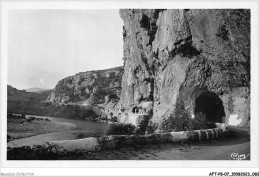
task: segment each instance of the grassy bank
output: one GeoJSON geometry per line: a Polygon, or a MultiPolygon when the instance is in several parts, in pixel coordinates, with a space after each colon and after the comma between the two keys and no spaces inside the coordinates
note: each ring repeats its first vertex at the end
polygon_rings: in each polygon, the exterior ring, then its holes
{"type": "Polygon", "coordinates": [[[54,132],[68,130],[76,128],[76,125],[72,124],[72,123],[56,121],[50,120],[46,118],[46,119],[32,117],[28,119],[27,119],[23,116],[17,116],[10,114],[8,114],[7,121],[7,135],[9,135],[9,140],[23,138],[37,135],[41,134],[54,132]]]}

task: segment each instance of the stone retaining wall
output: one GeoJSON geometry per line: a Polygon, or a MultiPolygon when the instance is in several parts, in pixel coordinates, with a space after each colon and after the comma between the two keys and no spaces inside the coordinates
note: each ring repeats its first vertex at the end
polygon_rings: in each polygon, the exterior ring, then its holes
{"type": "Polygon", "coordinates": [[[54,141],[45,144],[41,146],[34,146],[33,148],[27,147],[21,147],[9,149],[7,153],[9,159],[50,159],[54,158],[58,155],[65,155],[69,153],[80,153],[92,151],[96,151],[116,149],[124,147],[153,144],[162,143],[173,143],[192,142],[196,142],[208,140],[218,139],[229,135],[228,128],[223,124],[216,124],[217,128],[201,130],[188,131],[161,133],[146,135],[115,135],[103,137],[93,137],[81,139],[74,140],[54,141]]]}

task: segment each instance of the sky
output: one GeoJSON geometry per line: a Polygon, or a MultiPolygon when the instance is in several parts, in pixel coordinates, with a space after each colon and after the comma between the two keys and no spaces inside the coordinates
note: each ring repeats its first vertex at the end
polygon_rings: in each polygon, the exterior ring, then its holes
{"type": "Polygon", "coordinates": [[[106,69],[123,65],[123,30],[123,22],[119,14],[119,10],[110,9],[88,10],[64,10],[9,10],[8,16],[8,84],[19,89],[26,89],[36,87],[47,89],[51,89],[55,87],[56,83],[63,78],[82,72],[93,70],[106,69]]]}

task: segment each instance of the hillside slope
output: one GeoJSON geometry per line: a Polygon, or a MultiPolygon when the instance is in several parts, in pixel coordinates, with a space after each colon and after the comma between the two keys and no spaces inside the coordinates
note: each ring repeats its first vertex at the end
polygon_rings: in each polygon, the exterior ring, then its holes
{"type": "Polygon", "coordinates": [[[27,92],[39,92],[48,91],[51,89],[44,89],[35,87],[33,88],[26,89],[27,92]]]}
{"type": "Polygon", "coordinates": [[[110,115],[107,111],[110,107],[114,107],[117,103],[119,99],[121,91],[121,82],[123,71],[123,67],[118,67],[105,70],[90,71],[79,73],[74,76],[67,77],[59,81],[54,89],[45,91],[35,92],[29,92],[25,90],[20,90],[8,85],[8,113],[14,113],[35,115],[56,116],[61,117],[90,119],[92,120],[98,118],[105,118],[110,115]]]}
{"type": "Polygon", "coordinates": [[[79,73],[74,76],[67,77],[59,81],[49,97],[48,96],[47,102],[50,102],[56,105],[88,105],[100,104],[108,102],[112,99],[119,100],[120,95],[121,91],[121,82],[123,71],[122,67],[111,68],[111,69],[91,71],[83,72],[79,73]]]}
{"type": "Polygon", "coordinates": [[[50,95],[51,91],[51,90],[44,91],[40,92],[28,92],[25,90],[20,90],[8,85],[7,88],[7,111],[11,113],[27,114],[31,114],[42,115],[47,105],[45,103],[46,98],[50,95]]]}

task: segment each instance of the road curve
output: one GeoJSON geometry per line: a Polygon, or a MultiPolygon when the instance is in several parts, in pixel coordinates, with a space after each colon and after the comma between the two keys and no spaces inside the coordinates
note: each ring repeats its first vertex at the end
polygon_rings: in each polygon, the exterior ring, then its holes
{"type": "Polygon", "coordinates": [[[78,156],[73,155],[69,155],[65,157],[59,157],[60,160],[64,159],[71,160],[234,160],[231,156],[232,153],[244,154],[247,156],[245,160],[250,160],[250,136],[249,129],[241,128],[230,128],[231,133],[230,137],[219,140],[214,140],[205,142],[201,142],[196,144],[181,144],[183,145],[165,144],[155,145],[143,147],[130,147],[112,151],[92,152],[85,153],[78,156]]]}

